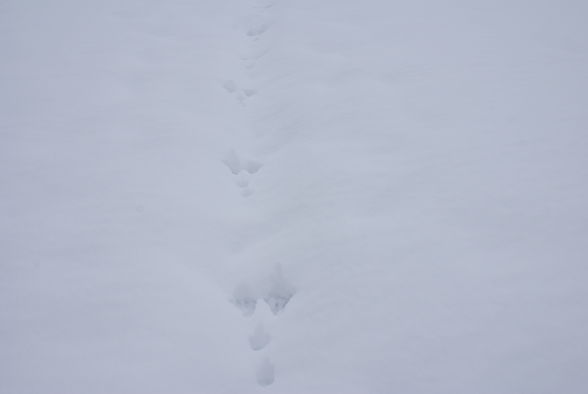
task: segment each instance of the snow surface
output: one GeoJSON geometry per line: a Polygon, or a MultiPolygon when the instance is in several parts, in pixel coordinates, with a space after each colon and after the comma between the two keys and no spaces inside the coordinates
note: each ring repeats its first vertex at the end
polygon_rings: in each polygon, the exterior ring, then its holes
{"type": "Polygon", "coordinates": [[[222,394],[243,393],[326,394],[579,394],[588,392],[588,64],[588,1],[480,1],[306,0],[128,0],[78,1],[2,0],[0,6],[0,394],[222,394]]]}

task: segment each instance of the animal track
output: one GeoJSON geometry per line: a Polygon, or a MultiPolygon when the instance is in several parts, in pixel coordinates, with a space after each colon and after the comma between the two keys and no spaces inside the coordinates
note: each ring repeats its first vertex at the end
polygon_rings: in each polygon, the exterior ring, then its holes
{"type": "Polygon", "coordinates": [[[271,276],[269,286],[265,295],[264,300],[275,315],[284,309],[291,299],[295,294],[295,288],[284,276],[280,265],[277,265],[275,273],[271,276]]]}
{"type": "MultiPolygon", "coordinates": [[[[249,317],[255,315],[252,323],[257,323],[248,338],[249,347],[252,351],[261,352],[272,342],[272,335],[265,329],[264,320],[276,318],[271,315],[277,315],[285,309],[296,292],[295,288],[284,276],[279,263],[268,277],[263,278],[252,286],[241,284],[234,290],[231,301],[241,312],[244,316],[249,317]],[[259,298],[263,299],[271,312],[267,311],[264,306],[257,308],[259,298]]],[[[244,87],[233,80],[227,80],[222,85],[223,89],[235,98],[245,111],[250,111],[255,108],[248,108],[247,103],[260,93],[256,88],[257,73],[253,73],[259,61],[270,52],[270,48],[259,39],[272,27],[273,18],[269,9],[275,5],[275,0],[253,0],[251,13],[243,18],[241,41],[245,41],[246,53],[240,54],[241,64],[245,75],[252,84],[243,83],[244,87]]],[[[240,155],[234,150],[230,150],[222,161],[235,177],[235,183],[243,197],[251,196],[255,191],[252,187],[253,175],[259,172],[263,167],[263,163],[240,155]]],[[[272,385],[275,380],[275,367],[269,358],[263,357],[255,368],[255,377],[258,385],[264,387],[272,385]]]]}
{"type": "Polygon", "coordinates": [[[254,192],[253,190],[247,187],[248,188],[244,188],[241,192],[241,195],[244,197],[250,197],[254,192]]]}
{"type": "Polygon", "coordinates": [[[263,166],[263,164],[257,161],[242,158],[232,149],[223,160],[223,162],[235,176],[244,171],[253,174],[257,173],[263,166]]]}
{"type": "Polygon", "coordinates": [[[252,335],[250,335],[249,339],[249,343],[252,350],[257,351],[262,349],[268,345],[271,341],[271,335],[265,331],[264,327],[260,322],[256,328],[252,335]]]}
{"type": "Polygon", "coordinates": [[[256,6],[256,7],[262,9],[268,9],[274,6],[275,4],[276,3],[272,0],[263,0],[258,2],[256,6]]]}
{"type": "Polygon", "coordinates": [[[237,84],[233,81],[232,80],[228,80],[224,82],[222,86],[228,93],[234,93],[238,88],[237,84]]]}
{"type": "Polygon", "coordinates": [[[274,271],[269,277],[265,285],[263,291],[256,291],[251,287],[245,284],[241,284],[234,290],[232,301],[237,307],[243,311],[244,315],[248,316],[252,315],[255,311],[260,292],[263,299],[269,307],[273,314],[276,315],[285,308],[296,292],[295,287],[285,278],[280,264],[277,264],[274,271]]]}
{"type": "Polygon", "coordinates": [[[244,197],[249,197],[255,192],[250,186],[250,175],[257,173],[262,168],[263,164],[254,160],[243,159],[233,150],[228,153],[223,162],[229,169],[231,173],[237,176],[236,184],[241,190],[240,194],[244,197]]]}
{"type": "Polygon", "coordinates": [[[256,373],[256,377],[257,383],[261,386],[267,386],[271,385],[274,381],[275,377],[275,371],[274,366],[268,358],[264,358],[258,366],[256,373]]]}
{"type": "Polygon", "coordinates": [[[236,82],[232,80],[227,80],[222,83],[222,87],[227,93],[236,95],[236,97],[239,103],[244,104],[247,99],[250,99],[255,96],[258,92],[255,88],[240,88],[236,82]]]}
{"type": "Polygon", "coordinates": [[[269,28],[269,23],[262,23],[248,29],[246,34],[250,37],[257,38],[267,31],[269,28]]]}
{"type": "Polygon", "coordinates": [[[256,173],[262,168],[263,164],[259,162],[251,160],[249,160],[243,163],[243,169],[246,171],[251,174],[255,174],[256,173]]]}
{"type": "Polygon", "coordinates": [[[245,97],[252,97],[257,94],[257,91],[254,89],[243,89],[242,91],[245,97]]]}
{"type": "Polygon", "coordinates": [[[286,307],[291,298],[293,294],[282,295],[278,294],[270,294],[269,296],[264,298],[264,300],[268,305],[273,313],[277,314],[286,307]]]}
{"type": "Polygon", "coordinates": [[[236,181],[237,186],[241,188],[245,188],[249,186],[249,179],[243,174],[239,174],[239,175],[236,181]]]}
{"type": "Polygon", "coordinates": [[[257,301],[257,297],[250,287],[246,285],[239,285],[235,290],[231,302],[239,309],[240,309],[244,316],[249,316],[253,315],[256,309],[257,301]]]}

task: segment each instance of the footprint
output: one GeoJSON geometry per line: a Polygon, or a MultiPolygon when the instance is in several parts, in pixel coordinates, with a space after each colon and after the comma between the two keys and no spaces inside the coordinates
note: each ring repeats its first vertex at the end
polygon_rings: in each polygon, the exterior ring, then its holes
{"type": "Polygon", "coordinates": [[[251,160],[249,160],[245,162],[243,167],[245,171],[246,171],[251,174],[254,174],[258,172],[263,166],[263,164],[259,162],[251,160]]]}
{"type": "Polygon", "coordinates": [[[241,171],[245,171],[251,174],[257,173],[263,166],[263,164],[257,161],[253,160],[244,159],[240,157],[234,150],[231,150],[225,157],[222,161],[229,169],[234,175],[238,175],[241,171]]]}
{"type": "Polygon", "coordinates": [[[262,349],[266,347],[271,341],[271,335],[265,331],[264,327],[260,322],[256,328],[254,332],[249,336],[249,343],[252,350],[257,351],[262,349]]]}
{"type": "Polygon", "coordinates": [[[243,89],[242,91],[245,97],[249,98],[252,97],[257,94],[257,91],[254,89],[243,89]]]}
{"type": "Polygon", "coordinates": [[[247,30],[247,35],[250,37],[256,38],[260,36],[268,30],[270,25],[267,23],[261,23],[256,26],[252,27],[247,30]]]}
{"type": "Polygon", "coordinates": [[[241,161],[239,157],[234,150],[231,150],[226,156],[223,160],[223,162],[229,169],[234,175],[238,175],[241,171],[241,161]]]}
{"type": "Polygon", "coordinates": [[[246,55],[241,56],[241,60],[244,62],[254,62],[261,59],[270,53],[270,50],[266,48],[260,48],[255,50],[254,50],[246,55]]]}
{"type": "Polygon", "coordinates": [[[228,93],[234,93],[238,88],[237,84],[233,81],[232,80],[228,80],[224,82],[222,86],[228,93]]]}
{"type": "Polygon", "coordinates": [[[292,293],[284,295],[275,293],[271,293],[271,294],[264,298],[264,300],[268,305],[273,313],[276,315],[285,308],[288,303],[293,295],[292,293]]]}
{"type": "Polygon", "coordinates": [[[250,197],[254,193],[252,189],[248,187],[246,188],[245,188],[241,191],[241,195],[244,197],[250,197]]]}
{"type": "Polygon", "coordinates": [[[254,314],[256,308],[257,302],[257,297],[253,290],[248,286],[244,284],[240,284],[235,290],[232,297],[231,302],[241,311],[244,316],[250,316],[254,314]]]}
{"type": "Polygon", "coordinates": [[[245,174],[239,174],[237,179],[236,181],[236,185],[241,188],[247,188],[249,185],[249,180],[245,174]]]}
{"type": "Polygon", "coordinates": [[[272,8],[275,4],[273,0],[266,0],[262,1],[259,1],[256,7],[262,9],[267,9],[272,8]]]}
{"type": "Polygon", "coordinates": [[[275,315],[284,309],[296,292],[294,287],[284,276],[280,265],[277,265],[274,273],[270,278],[269,286],[265,295],[264,300],[275,315]]]}
{"type": "Polygon", "coordinates": [[[268,358],[264,358],[258,366],[256,373],[256,377],[257,383],[261,386],[268,386],[272,384],[275,379],[275,371],[274,366],[268,358]]]}

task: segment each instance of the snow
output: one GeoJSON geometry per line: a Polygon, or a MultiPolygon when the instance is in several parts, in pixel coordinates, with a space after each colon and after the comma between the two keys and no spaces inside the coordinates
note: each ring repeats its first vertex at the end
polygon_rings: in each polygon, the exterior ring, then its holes
{"type": "Polygon", "coordinates": [[[207,0],[195,1],[108,0],[99,2],[8,0],[0,4],[1,93],[0,112],[0,394],[284,393],[518,394],[585,393],[588,364],[588,268],[585,263],[588,252],[588,54],[587,3],[580,1],[413,1],[207,0]]]}

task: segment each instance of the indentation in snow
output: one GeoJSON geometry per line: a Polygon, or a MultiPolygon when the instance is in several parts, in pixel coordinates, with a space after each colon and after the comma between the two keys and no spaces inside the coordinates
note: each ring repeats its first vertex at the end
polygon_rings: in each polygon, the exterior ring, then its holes
{"type": "Polygon", "coordinates": [[[239,156],[235,150],[231,150],[225,157],[222,161],[229,169],[234,175],[237,175],[243,171],[245,171],[251,174],[257,173],[263,166],[263,163],[253,160],[245,159],[239,156]]]}
{"type": "Polygon", "coordinates": [[[241,192],[241,195],[244,197],[250,197],[254,193],[252,189],[247,187],[248,188],[244,188],[241,192]]]}
{"type": "Polygon", "coordinates": [[[244,163],[244,170],[251,174],[255,174],[256,173],[262,168],[263,164],[259,162],[250,160],[244,163]]]}
{"type": "Polygon", "coordinates": [[[249,181],[248,177],[244,174],[240,174],[237,179],[236,182],[237,186],[241,188],[246,188],[248,185],[249,187],[249,181]]]}
{"type": "Polygon", "coordinates": [[[238,88],[237,84],[233,81],[232,80],[228,80],[224,82],[222,86],[228,93],[234,93],[238,88]]]}
{"type": "Polygon", "coordinates": [[[240,309],[244,316],[251,316],[255,311],[257,303],[257,297],[254,291],[247,285],[241,283],[235,290],[231,302],[239,309],[240,309]]]}
{"type": "Polygon", "coordinates": [[[264,33],[269,29],[269,24],[267,23],[263,23],[252,27],[248,29],[247,34],[248,36],[253,37],[258,37],[264,33]]]}
{"type": "Polygon", "coordinates": [[[262,349],[268,345],[271,341],[271,337],[269,333],[266,332],[264,326],[261,324],[259,324],[249,338],[249,343],[252,350],[257,351],[262,349]]]}
{"type": "Polygon", "coordinates": [[[256,376],[257,383],[261,386],[267,386],[271,385],[274,381],[275,377],[275,373],[274,366],[269,359],[266,358],[262,360],[257,369],[256,376]]]}
{"type": "Polygon", "coordinates": [[[257,94],[257,91],[254,89],[243,89],[243,94],[247,97],[251,97],[257,94]]]}
{"type": "Polygon", "coordinates": [[[274,273],[270,278],[269,286],[263,300],[268,304],[271,311],[275,314],[277,314],[284,309],[296,292],[294,287],[284,276],[280,265],[277,265],[274,273]]]}

